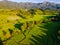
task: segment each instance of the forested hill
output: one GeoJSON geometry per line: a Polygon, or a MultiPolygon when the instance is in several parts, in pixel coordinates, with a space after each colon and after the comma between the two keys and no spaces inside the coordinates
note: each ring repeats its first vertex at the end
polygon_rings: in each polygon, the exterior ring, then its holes
{"type": "Polygon", "coordinates": [[[0,1],[0,8],[7,8],[11,9],[9,8],[14,9],[12,8],[17,9],[24,8],[28,9],[35,8],[48,9],[52,9],[57,10],[55,9],[60,9],[60,4],[53,3],[51,2],[47,2],[37,3],[25,2],[16,3],[18,2],[5,1],[4,3],[4,1],[0,1]]]}

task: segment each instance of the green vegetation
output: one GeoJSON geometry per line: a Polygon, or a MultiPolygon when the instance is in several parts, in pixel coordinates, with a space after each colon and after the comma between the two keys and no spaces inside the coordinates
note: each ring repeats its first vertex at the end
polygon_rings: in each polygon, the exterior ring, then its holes
{"type": "Polygon", "coordinates": [[[59,10],[49,10],[35,9],[22,9],[18,10],[14,9],[0,9],[0,45],[59,45],[60,39],[60,14],[59,10]]]}

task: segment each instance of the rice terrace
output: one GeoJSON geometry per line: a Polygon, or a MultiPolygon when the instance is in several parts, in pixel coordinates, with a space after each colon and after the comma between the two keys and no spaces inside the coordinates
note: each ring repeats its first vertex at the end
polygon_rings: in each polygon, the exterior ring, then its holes
{"type": "Polygon", "coordinates": [[[45,0],[36,0],[38,1],[34,0],[29,0],[31,1],[27,0],[21,0],[23,1],[19,0],[13,0],[15,1],[11,0],[0,0],[0,45],[60,45],[60,0],[56,1],[53,1],[53,2],[49,0],[43,1],[45,0]]]}

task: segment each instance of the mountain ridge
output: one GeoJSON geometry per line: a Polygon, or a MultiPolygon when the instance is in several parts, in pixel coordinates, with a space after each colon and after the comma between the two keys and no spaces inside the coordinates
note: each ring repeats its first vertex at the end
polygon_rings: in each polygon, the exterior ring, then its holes
{"type": "Polygon", "coordinates": [[[4,2],[5,1],[0,1],[0,9],[3,8],[9,8],[14,9],[12,8],[18,9],[22,8],[27,9],[38,8],[45,9],[43,10],[48,9],[52,9],[57,10],[55,9],[60,9],[60,4],[55,3],[51,2],[46,2],[38,3],[26,2],[21,2],[19,3],[10,1],[4,2]]]}

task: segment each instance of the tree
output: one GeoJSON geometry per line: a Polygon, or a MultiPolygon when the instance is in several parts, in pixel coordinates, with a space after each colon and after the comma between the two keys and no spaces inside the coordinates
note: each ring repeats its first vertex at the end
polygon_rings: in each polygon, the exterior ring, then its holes
{"type": "Polygon", "coordinates": [[[0,37],[0,45],[3,45],[2,39],[0,37]]]}

